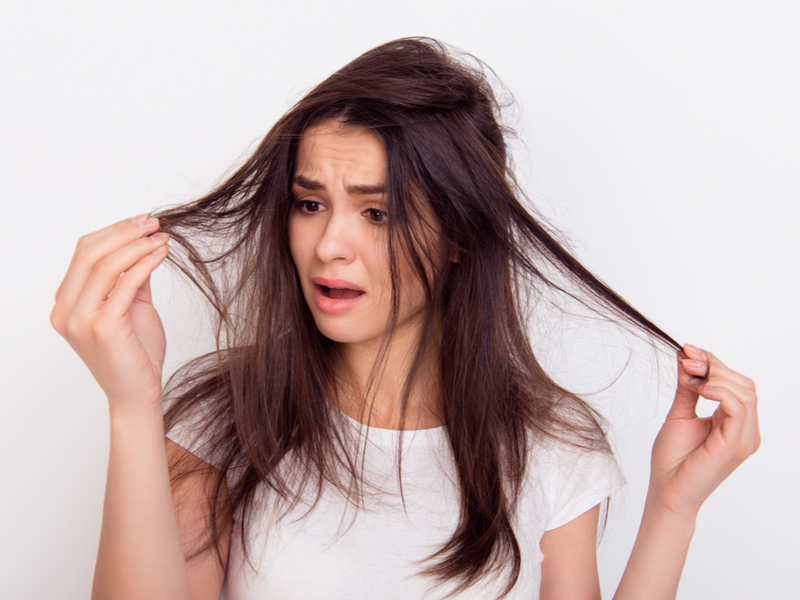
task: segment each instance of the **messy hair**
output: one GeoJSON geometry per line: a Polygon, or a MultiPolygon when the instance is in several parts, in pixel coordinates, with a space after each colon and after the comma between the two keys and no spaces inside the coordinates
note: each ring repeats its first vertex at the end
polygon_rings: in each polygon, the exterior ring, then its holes
{"type": "MultiPolygon", "coordinates": [[[[300,139],[307,128],[331,121],[376,132],[387,152],[386,199],[390,216],[388,241],[395,316],[400,288],[398,260],[409,260],[422,284],[428,305],[418,351],[402,396],[404,410],[414,379],[431,347],[438,352],[439,401],[460,491],[460,518],[452,537],[420,566],[421,573],[463,589],[486,577],[505,577],[505,594],[514,586],[520,571],[521,553],[512,524],[530,450],[536,440],[555,439],[587,450],[610,452],[600,417],[586,402],[555,382],[541,366],[529,343],[526,312],[533,299],[549,294],[577,301],[602,317],[676,347],[680,346],[589,271],[567,249],[553,229],[533,211],[516,182],[508,152],[509,132],[502,124],[494,74],[479,61],[430,38],[404,38],[366,52],[316,86],[279,119],[247,161],[211,193],[194,202],[155,214],[180,250],[169,258],[206,295],[217,315],[218,350],[189,363],[174,376],[168,388],[167,430],[201,410],[203,452],[222,473],[238,468],[238,477],[220,480],[209,498],[210,522],[206,549],[218,541],[234,513],[240,516],[242,545],[247,551],[246,527],[256,508],[256,491],[261,488],[292,502],[298,500],[297,480],[314,481],[318,495],[325,485],[335,485],[352,500],[358,502],[359,462],[341,441],[341,415],[330,406],[343,388],[336,366],[342,364],[341,348],[319,332],[304,298],[289,248],[288,225],[293,200],[291,190],[300,139]],[[289,479],[279,466],[290,454],[306,473],[289,479]],[[429,268],[433,241],[455,258],[429,268]]],[[[389,333],[372,373],[377,373],[392,337],[389,333]]],[[[185,470],[172,468],[175,479],[186,475],[185,470]]]]}

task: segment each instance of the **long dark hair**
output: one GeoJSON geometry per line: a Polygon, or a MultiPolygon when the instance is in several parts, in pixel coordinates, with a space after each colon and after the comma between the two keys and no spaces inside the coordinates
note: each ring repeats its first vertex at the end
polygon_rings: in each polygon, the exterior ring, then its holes
{"type": "MultiPolygon", "coordinates": [[[[377,132],[385,147],[388,161],[389,250],[395,309],[397,302],[399,256],[411,262],[426,291],[428,307],[421,343],[405,389],[404,406],[413,380],[431,344],[448,350],[440,355],[440,404],[461,491],[460,521],[450,540],[423,564],[420,571],[441,582],[452,579],[460,590],[499,570],[508,575],[506,593],[514,586],[520,570],[520,549],[511,523],[531,444],[549,437],[590,450],[609,451],[600,418],[585,401],[553,382],[532,353],[526,326],[526,310],[536,296],[552,292],[577,300],[597,314],[678,348],[678,344],[583,267],[542,219],[534,216],[513,176],[491,72],[481,63],[432,39],[406,37],[368,51],[318,85],[277,122],[252,155],[229,179],[201,200],[155,214],[180,250],[169,258],[203,291],[218,315],[218,350],[188,364],[173,377],[168,388],[167,430],[201,410],[202,426],[197,433],[220,471],[238,470],[224,494],[222,478],[209,497],[209,535],[198,552],[219,541],[234,513],[241,515],[242,546],[247,548],[246,532],[260,485],[288,501],[297,501],[300,492],[277,466],[289,455],[295,457],[319,492],[332,483],[356,503],[359,497],[357,457],[349,455],[340,439],[340,415],[330,406],[343,387],[335,368],[342,363],[339,346],[319,333],[301,292],[289,248],[288,223],[292,202],[291,188],[299,140],[308,127],[330,121],[377,132]],[[432,271],[428,259],[433,230],[452,258],[432,271]]],[[[185,476],[188,469],[172,465],[175,479],[185,476]]]]}

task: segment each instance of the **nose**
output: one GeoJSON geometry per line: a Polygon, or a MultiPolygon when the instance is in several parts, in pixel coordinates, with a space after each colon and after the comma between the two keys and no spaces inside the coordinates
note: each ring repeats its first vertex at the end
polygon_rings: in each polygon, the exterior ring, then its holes
{"type": "Polygon", "coordinates": [[[336,214],[336,211],[331,211],[331,215],[327,221],[320,237],[315,247],[315,251],[317,255],[322,262],[329,262],[340,261],[344,263],[350,263],[355,257],[355,249],[353,243],[353,234],[352,227],[348,227],[345,214],[336,214]]]}

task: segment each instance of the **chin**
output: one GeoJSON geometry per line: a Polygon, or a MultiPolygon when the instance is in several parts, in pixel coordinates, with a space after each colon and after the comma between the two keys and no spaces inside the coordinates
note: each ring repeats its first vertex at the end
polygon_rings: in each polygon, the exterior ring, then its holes
{"type": "Polygon", "coordinates": [[[315,319],[317,328],[322,335],[332,341],[342,344],[351,344],[362,343],[374,339],[380,335],[378,332],[373,332],[365,331],[360,322],[350,322],[332,323],[328,321],[322,321],[319,319],[315,319]]]}

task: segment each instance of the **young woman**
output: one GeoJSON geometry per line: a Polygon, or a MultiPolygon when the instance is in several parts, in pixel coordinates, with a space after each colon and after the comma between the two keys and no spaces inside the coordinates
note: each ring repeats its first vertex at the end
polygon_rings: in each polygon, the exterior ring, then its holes
{"type": "Polygon", "coordinates": [[[228,598],[599,598],[595,542],[602,502],[623,484],[598,417],[588,405],[548,377],[531,351],[526,324],[541,302],[577,300],[597,314],[675,347],[678,353],[678,387],[673,406],[653,449],[651,482],[641,528],[616,598],[674,598],[700,505],[759,444],[754,384],[709,353],[689,345],[682,348],[579,264],[523,205],[511,171],[494,93],[480,65],[429,39],[401,39],[367,52],[320,84],[279,120],[250,159],[218,189],[193,204],[127,220],[81,238],[52,313],[52,323],[82,357],[109,398],[112,434],[107,490],[93,597],[98,598],[218,598],[224,585],[228,598]],[[219,350],[182,368],[168,388],[166,415],[162,399],[163,329],[150,300],[149,275],[167,256],[203,290],[219,316],[219,350]],[[710,419],[695,416],[698,395],[721,403],[710,419]]]}

